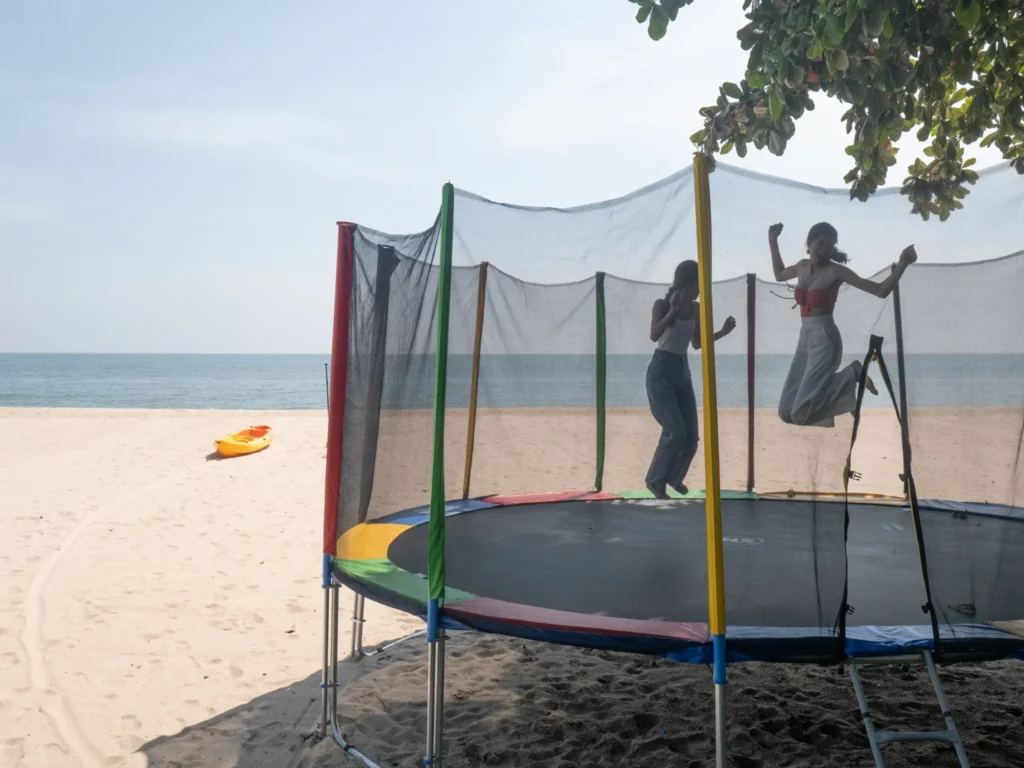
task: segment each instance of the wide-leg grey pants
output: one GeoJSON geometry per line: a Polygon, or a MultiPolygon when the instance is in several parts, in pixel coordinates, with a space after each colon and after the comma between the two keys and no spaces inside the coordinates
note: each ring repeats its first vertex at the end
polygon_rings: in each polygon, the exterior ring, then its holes
{"type": "Polygon", "coordinates": [[[832,315],[803,317],[797,347],[781,394],[778,412],[783,422],[805,426],[834,427],[834,416],[846,413],[852,413],[856,404],[856,375],[852,364],[839,371],[843,352],[842,339],[832,315]]]}
{"type": "Polygon", "coordinates": [[[663,429],[646,478],[647,488],[662,493],[668,485],[677,486],[682,485],[697,450],[698,442],[698,422],[696,400],[686,356],[657,349],[648,367],[646,377],[646,389],[652,415],[663,429]]]}

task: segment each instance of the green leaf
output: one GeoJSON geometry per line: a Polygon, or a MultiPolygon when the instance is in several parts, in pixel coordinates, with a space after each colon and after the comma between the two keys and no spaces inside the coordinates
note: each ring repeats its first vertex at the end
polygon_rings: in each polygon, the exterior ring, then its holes
{"type": "Polygon", "coordinates": [[[933,146],[928,146],[923,149],[923,154],[928,157],[935,157],[935,150],[933,146]]]}
{"type": "Polygon", "coordinates": [[[976,164],[976,158],[970,158],[964,162],[963,166],[965,169],[970,167],[976,164]]]}
{"type": "Polygon", "coordinates": [[[729,141],[724,144],[721,149],[721,154],[727,154],[733,149],[734,145],[733,141],[729,141]]]}
{"type": "Polygon", "coordinates": [[[722,88],[728,96],[734,99],[740,99],[743,95],[743,90],[736,84],[731,82],[727,82],[723,84],[722,88]]]}
{"type": "Polygon", "coordinates": [[[961,55],[956,61],[954,71],[958,82],[965,84],[971,81],[973,74],[973,64],[970,58],[961,55]]]}
{"type": "Polygon", "coordinates": [[[750,72],[747,77],[748,86],[752,89],[759,89],[764,87],[767,81],[763,74],[759,72],[750,72]]]}
{"type": "Polygon", "coordinates": [[[886,6],[882,4],[878,4],[871,8],[867,13],[867,17],[866,30],[871,37],[877,37],[881,35],[889,16],[888,10],[886,6]]]}
{"type": "Polygon", "coordinates": [[[638,10],[636,17],[637,22],[641,23],[641,24],[646,22],[651,13],[652,9],[651,5],[642,5],[638,10]]]}
{"type": "Polygon", "coordinates": [[[786,147],[786,141],[784,137],[774,131],[772,131],[769,138],[768,148],[771,153],[777,156],[783,155],[786,147]]]}
{"type": "Polygon", "coordinates": [[[785,84],[791,89],[795,89],[804,83],[806,76],[806,71],[801,65],[790,62],[787,67],[784,79],[785,84]]]}
{"type": "Polygon", "coordinates": [[[781,117],[784,106],[784,100],[779,97],[777,89],[774,88],[769,91],[769,110],[772,120],[776,121],[781,117]]]}
{"type": "Polygon", "coordinates": [[[890,40],[894,37],[895,33],[895,29],[893,25],[890,17],[887,17],[882,31],[882,35],[886,40],[890,40]]]}
{"type": "Polygon", "coordinates": [[[878,143],[878,126],[870,116],[865,118],[861,132],[861,142],[867,147],[875,147],[878,143]]]}
{"type": "Polygon", "coordinates": [[[699,145],[703,142],[704,136],[704,131],[703,129],[696,132],[689,137],[690,142],[695,145],[699,145]]]}
{"type": "Polygon", "coordinates": [[[655,6],[649,20],[648,31],[650,39],[657,41],[663,39],[667,31],[669,20],[668,16],[664,9],[659,6],[655,6]]]}
{"type": "Polygon", "coordinates": [[[759,38],[750,50],[747,67],[748,72],[761,71],[764,61],[764,40],[759,38]]]}
{"type": "Polygon", "coordinates": [[[745,142],[736,142],[736,149],[737,155],[741,158],[745,157],[747,153],[747,148],[745,142]]]}
{"type": "Polygon", "coordinates": [[[915,108],[915,104],[913,96],[908,94],[904,106],[904,115],[907,121],[913,121],[915,118],[916,111],[915,108]]]}
{"type": "Polygon", "coordinates": [[[954,15],[961,26],[968,30],[974,30],[980,22],[982,13],[982,7],[978,0],[960,0],[957,4],[954,10],[954,15]]]}
{"type": "Polygon", "coordinates": [[[837,49],[826,52],[826,61],[831,73],[838,71],[846,71],[849,67],[849,58],[846,50],[837,49]]]}
{"type": "Polygon", "coordinates": [[[825,42],[828,47],[834,48],[841,44],[846,30],[843,21],[834,16],[830,16],[826,19],[825,30],[825,42]]]}
{"type": "Polygon", "coordinates": [[[737,37],[741,43],[741,48],[749,51],[760,37],[760,25],[756,22],[751,22],[737,31],[737,37]]]}
{"type": "Polygon", "coordinates": [[[844,26],[845,31],[848,31],[854,27],[860,18],[860,9],[854,4],[848,9],[844,26]]]}

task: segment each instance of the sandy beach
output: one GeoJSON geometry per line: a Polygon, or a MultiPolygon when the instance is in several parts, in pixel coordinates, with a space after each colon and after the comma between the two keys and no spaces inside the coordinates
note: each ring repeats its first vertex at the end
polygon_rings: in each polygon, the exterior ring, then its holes
{"type": "MultiPolygon", "coordinates": [[[[322,595],[319,583],[326,425],[325,412],[124,411],[0,409],[0,706],[0,765],[22,768],[241,766],[317,768],[350,764],[333,745],[308,739],[318,717],[322,595]],[[262,454],[231,461],[209,460],[214,437],[254,423],[272,424],[276,442],[262,454]]],[[[456,635],[449,646],[448,766],[709,765],[713,756],[710,670],[650,659],[470,635],[456,635]]],[[[848,678],[837,669],[742,664],[732,667],[730,721],[738,766],[870,766],[871,762],[848,678]]],[[[593,417],[570,411],[497,411],[481,415],[472,493],[585,487],[592,479],[593,417]]],[[[1024,478],[1009,473],[1015,454],[1000,454],[1021,417],[996,411],[948,412],[917,415],[919,485],[932,497],[967,498],[967,476],[976,500],[1022,503],[1024,478]]],[[[417,641],[362,665],[344,695],[345,730],[363,750],[387,766],[410,765],[422,749],[425,646],[417,641]]],[[[1024,766],[1024,666],[1002,662],[947,669],[942,675],[974,766],[1024,766]]],[[[806,441],[767,412],[758,414],[757,489],[786,490],[802,480],[834,485],[848,446],[846,430],[819,431],[806,441]]],[[[934,729],[942,723],[924,673],[896,668],[867,676],[878,717],[886,726],[934,729]]],[[[867,411],[855,454],[858,491],[899,493],[900,440],[891,411],[867,411]]],[[[607,488],[639,487],[657,431],[645,411],[609,412],[607,488]]],[[[746,421],[742,412],[722,412],[723,487],[742,488],[746,475],[746,421]]],[[[424,504],[429,468],[418,451],[408,464],[388,467],[389,504],[424,504]]],[[[369,646],[416,630],[419,620],[369,603],[365,639],[369,646]]],[[[956,766],[951,748],[889,747],[890,766],[956,766]]],[[[452,496],[461,492],[465,415],[455,411],[449,420],[447,482],[452,496]]],[[[429,418],[424,414],[384,423],[382,439],[428,446],[429,418]]],[[[690,474],[694,486],[704,485],[700,459],[690,474]]]]}

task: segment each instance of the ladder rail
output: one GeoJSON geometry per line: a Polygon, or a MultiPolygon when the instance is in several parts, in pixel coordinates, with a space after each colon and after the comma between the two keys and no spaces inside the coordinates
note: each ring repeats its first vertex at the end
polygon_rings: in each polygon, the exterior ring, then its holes
{"type": "Polygon", "coordinates": [[[857,658],[848,656],[848,667],[860,710],[862,721],[871,749],[876,768],[885,768],[886,764],[880,746],[891,743],[930,742],[950,744],[955,749],[961,768],[969,768],[968,758],[930,649],[923,649],[911,655],[857,658]],[[892,731],[876,729],[859,671],[860,665],[905,664],[909,662],[923,663],[926,667],[947,729],[936,731],[892,731]]]}

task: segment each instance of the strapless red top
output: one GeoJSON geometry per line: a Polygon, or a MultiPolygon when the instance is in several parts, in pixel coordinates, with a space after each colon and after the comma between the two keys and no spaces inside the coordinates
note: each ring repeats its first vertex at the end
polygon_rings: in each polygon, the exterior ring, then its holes
{"type": "Polygon", "coordinates": [[[800,288],[794,289],[794,299],[801,308],[801,317],[811,316],[811,310],[825,310],[827,314],[831,314],[834,308],[837,299],[840,283],[837,282],[827,288],[807,290],[800,288]]]}

